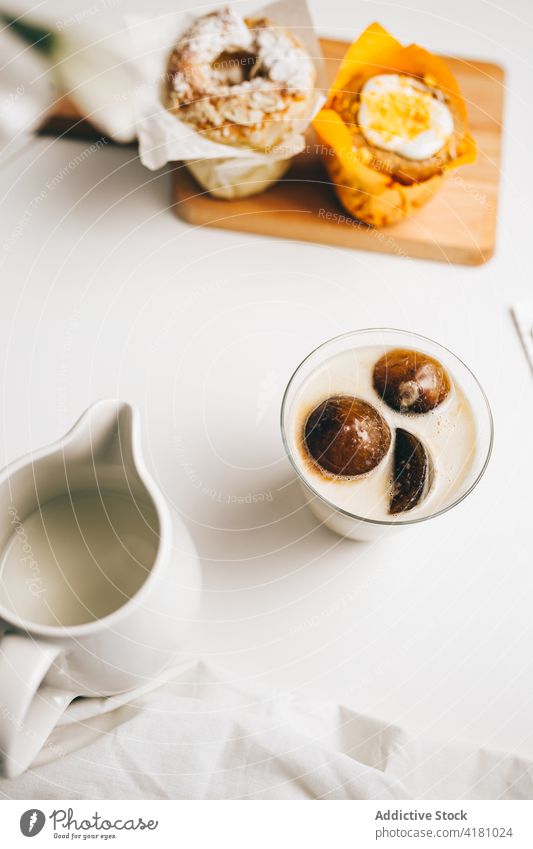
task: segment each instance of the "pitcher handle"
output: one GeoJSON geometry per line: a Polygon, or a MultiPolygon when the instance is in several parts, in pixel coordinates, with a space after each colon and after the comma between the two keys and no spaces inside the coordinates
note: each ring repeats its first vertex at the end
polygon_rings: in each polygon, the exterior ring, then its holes
{"type": "Polygon", "coordinates": [[[8,778],[17,777],[29,767],[67,706],[74,697],[72,693],[49,687],[41,684],[55,658],[61,650],[60,646],[37,641],[19,634],[5,634],[0,641],[0,773],[8,778]]]}

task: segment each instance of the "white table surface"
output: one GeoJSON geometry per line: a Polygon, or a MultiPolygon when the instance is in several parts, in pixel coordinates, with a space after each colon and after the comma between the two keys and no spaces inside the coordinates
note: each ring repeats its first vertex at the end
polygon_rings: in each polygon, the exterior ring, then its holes
{"type": "Polygon", "coordinates": [[[531,45],[533,10],[526,0],[499,2],[322,2],[310,2],[319,33],[350,39],[375,18],[404,40],[415,40],[436,50],[500,61],[509,71],[497,255],[483,268],[466,268],[189,227],[172,213],[170,174],[143,170],[132,150],[107,147],[88,156],[50,189],[45,185],[87,147],[86,142],[40,139],[18,162],[0,173],[2,263],[0,313],[2,384],[0,460],[7,461],[61,435],[88,404],[102,396],[118,396],[140,406],[147,463],[175,511],[186,519],[202,560],[205,585],[203,607],[187,648],[227,667],[230,677],[305,696],[337,699],[418,733],[467,740],[533,757],[533,654],[532,459],[533,381],[509,314],[510,303],[532,295],[533,185],[531,178],[531,45]],[[492,462],[479,488],[459,509],[383,543],[366,544],[343,541],[318,526],[307,510],[282,447],[278,424],[280,398],[291,371],[311,348],[339,332],[371,326],[397,326],[429,335],[456,351],[476,371],[492,402],[497,436],[492,462]],[[262,494],[264,501],[238,503],[240,496],[262,494]]]}

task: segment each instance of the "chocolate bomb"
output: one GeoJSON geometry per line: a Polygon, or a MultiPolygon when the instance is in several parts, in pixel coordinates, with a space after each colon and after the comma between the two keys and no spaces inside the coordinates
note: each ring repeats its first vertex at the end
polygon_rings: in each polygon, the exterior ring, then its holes
{"type": "Polygon", "coordinates": [[[315,463],[324,471],[337,477],[354,477],[367,473],[376,467],[386,455],[391,443],[391,432],[385,420],[373,406],[364,401],[348,395],[339,395],[328,398],[317,406],[309,415],[304,426],[304,439],[307,450],[315,463]]]}
{"type": "Polygon", "coordinates": [[[390,507],[390,514],[396,514],[408,511],[415,507],[425,496],[430,488],[432,476],[432,465],[429,455],[421,441],[408,431],[398,428],[395,435],[392,493],[390,507]]]}
{"type": "Polygon", "coordinates": [[[440,362],[426,354],[408,349],[394,349],[383,355],[374,366],[373,377],[374,387],[382,399],[393,409],[403,413],[426,413],[434,409],[444,401],[450,391],[451,383],[449,376],[440,362]]]}

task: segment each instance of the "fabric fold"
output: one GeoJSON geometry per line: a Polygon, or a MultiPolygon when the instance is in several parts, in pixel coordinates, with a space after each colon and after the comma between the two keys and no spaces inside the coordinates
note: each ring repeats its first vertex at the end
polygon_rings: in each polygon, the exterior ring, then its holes
{"type": "Polygon", "coordinates": [[[382,799],[516,799],[533,797],[533,764],[515,756],[486,751],[463,743],[449,745],[411,734],[397,726],[360,714],[346,705],[300,700],[286,694],[274,695],[229,680],[222,670],[200,662],[174,668],[149,686],[126,696],[73,702],[32,768],[19,778],[0,781],[0,795],[13,799],[382,799]]]}

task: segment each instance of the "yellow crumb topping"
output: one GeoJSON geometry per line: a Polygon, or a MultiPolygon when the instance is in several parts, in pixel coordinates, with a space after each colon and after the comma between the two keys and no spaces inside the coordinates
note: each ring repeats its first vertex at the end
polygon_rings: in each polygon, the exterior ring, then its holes
{"type": "Polygon", "coordinates": [[[431,105],[432,97],[429,92],[415,89],[411,80],[402,79],[400,86],[395,90],[385,90],[381,92],[362,92],[361,101],[368,110],[368,128],[387,136],[404,138],[411,140],[431,127],[431,105]]]}

